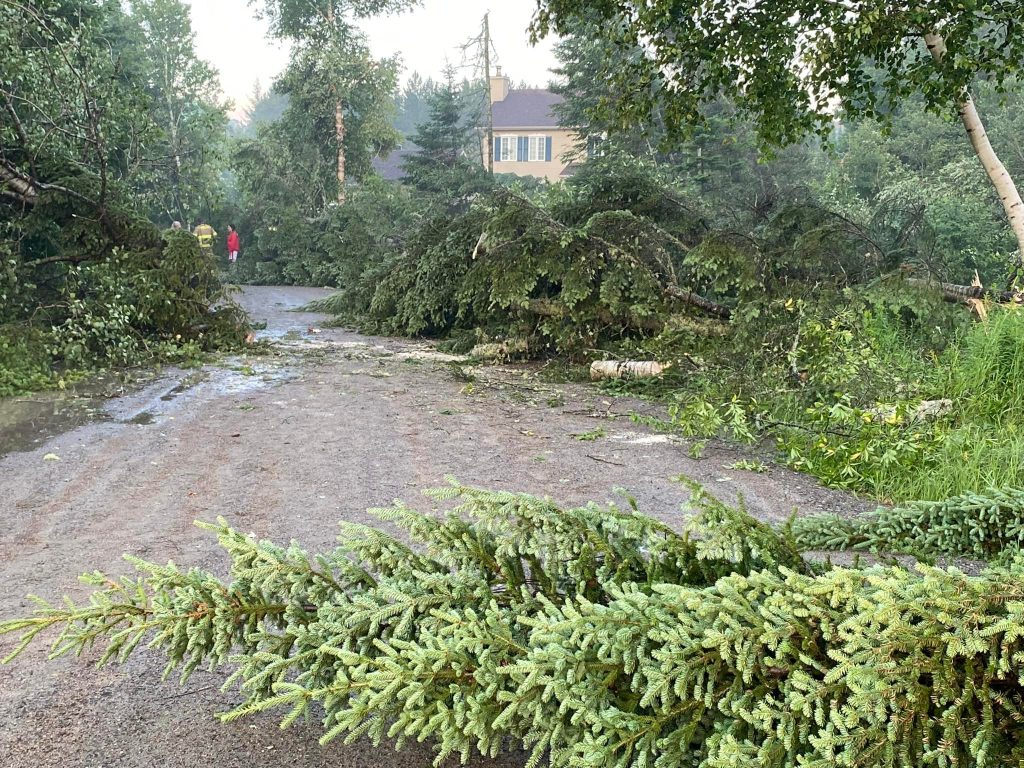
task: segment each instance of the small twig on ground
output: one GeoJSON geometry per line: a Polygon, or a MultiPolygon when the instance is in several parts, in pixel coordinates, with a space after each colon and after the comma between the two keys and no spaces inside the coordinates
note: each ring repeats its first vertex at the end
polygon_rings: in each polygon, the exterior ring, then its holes
{"type": "Polygon", "coordinates": [[[210,685],[201,688],[163,697],[155,700],[159,702],[164,702],[211,691],[220,689],[220,685],[210,685]]]}
{"type": "Polygon", "coordinates": [[[614,466],[622,467],[626,467],[626,464],[610,461],[590,454],[586,454],[587,458],[602,463],[614,466]]]}

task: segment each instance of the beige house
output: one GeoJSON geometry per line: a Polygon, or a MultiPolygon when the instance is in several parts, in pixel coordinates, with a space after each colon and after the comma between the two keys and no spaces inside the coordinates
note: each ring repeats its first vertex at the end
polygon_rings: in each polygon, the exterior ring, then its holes
{"type": "MultiPolygon", "coordinates": [[[[550,91],[542,89],[512,89],[510,79],[499,71],[490,81],[490,95],[494,134],[494,170],[496,174],[510,174],[556,181],[572,173],[572,165],[565,156],[576,151],[576,140],[572,130],[560,126],[555,109],[562,101],[562,97],[550,91]]],[[[487,150],[485,138],[484,155],[486,164],[487,150]]]]}

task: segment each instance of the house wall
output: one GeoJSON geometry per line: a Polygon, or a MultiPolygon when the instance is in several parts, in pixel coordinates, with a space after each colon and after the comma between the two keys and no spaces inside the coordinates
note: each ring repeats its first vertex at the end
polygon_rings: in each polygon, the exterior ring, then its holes
{"type": "MultiPolygon", "coordinates": [[[[541,178],[552,182],[558,181],[569,164],[562,159],[565,154],[575,151],[575,142],[573,133],[567,129],[555,128],[535,129],[524,128],[520,129],[496,129],[494,133],[495,139],[504,136],[516,137],[525,136],[552,136],[552,161],[499,161],[495,157],[494,172],[501,174],[514,174],[519,176],[541,178]]],[[[482,156],[487,157],[486,137],[482,156]]]]}

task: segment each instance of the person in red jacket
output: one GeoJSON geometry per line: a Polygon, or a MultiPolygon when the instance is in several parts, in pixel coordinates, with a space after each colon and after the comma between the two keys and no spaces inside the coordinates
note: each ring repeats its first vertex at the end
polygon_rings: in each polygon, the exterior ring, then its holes
{"type": "Polygon", "coordinates": [[[240,241],[237,231],[232,224],[228,226],[227,245],[227,249],[230,263],[234,264],[236,262],[240,249],[240,241]]]}

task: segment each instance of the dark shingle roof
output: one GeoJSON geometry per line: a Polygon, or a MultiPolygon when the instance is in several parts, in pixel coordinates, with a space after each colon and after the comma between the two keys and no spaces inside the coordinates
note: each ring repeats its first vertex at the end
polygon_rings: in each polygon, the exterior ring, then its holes
{"type": "Polygon", "coordinates": [[[406,177],[403,168],[404,161],[411,155],[418,153],[419,149],[400,149],[392,152],[384,158],[376,157],[372,158],[372,166],[379,176],[386,181],[400,182],[406,177]]]}
{"type": "Polygon", "coordinates": [[[492,110],[494,127],[498,129],[517,128],[559,128],[559,120],[553,108],[563,102],[563,97],[550,91],[541,89],[510,90],[505,100],[494,104],[492,110]]]}

